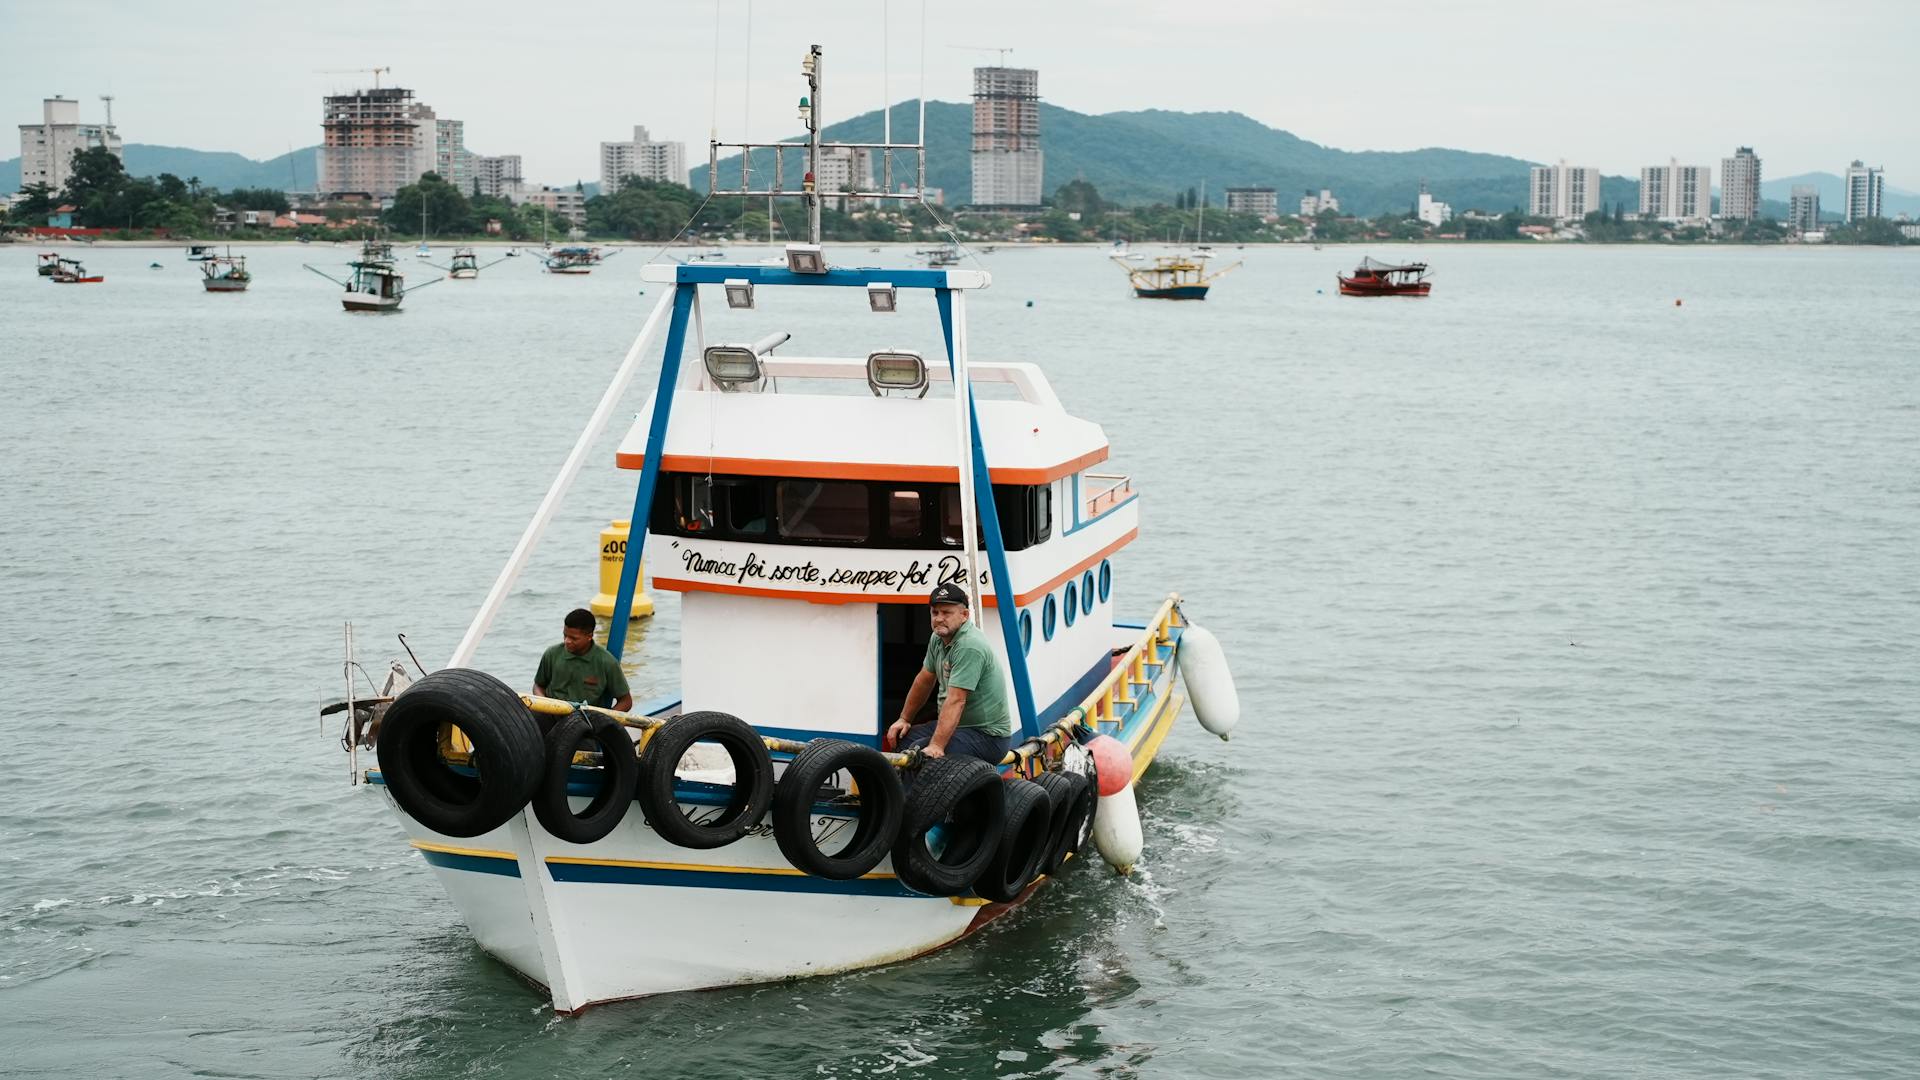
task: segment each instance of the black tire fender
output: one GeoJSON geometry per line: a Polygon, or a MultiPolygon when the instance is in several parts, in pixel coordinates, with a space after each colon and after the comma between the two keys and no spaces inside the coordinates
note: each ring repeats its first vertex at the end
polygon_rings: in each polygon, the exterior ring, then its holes
{"type": "Polygon", "coordinates": [[[653,733],[639,759],[638,800],[653,830],[674,845],[695,849],[712,849],[730,844],[758,825],[768,810],[774,791],[772,760],[759,733],[737,716],[713,711],[698,711],[674,717],[653,733]],[[691,819],[683,814],[675,797],[675,768],[689,748],[700,741],[717,743],[728,754],[736,774],[732,795],[718,815],[691,819]]]}
{"type": "Polygon", "coordinates": [[[789,863],[811,875],[832,880],[854,880],[871,871],[889,853],[904,821],[905,795],[895,767],[876,749],[844,740],[820,739],[811,742],[789,763],[774,790],[771,817],[775,839],[789,863]],[[849,773],[858,791],[859,813],[852,835],[833,856],[825,853],[813,833],[813,807],[822,784],[841,770],[849,773]]]}
{"type": "Polygon", "coordinates": [[[1004,782],[1005,822],[993,856],[974,885],[976,894],[991,901],[1008,902],[1017,898],[1038,875],[1039,864],[1050,854],[1052,835],[1052,807],[1047,791],[1039,785],[1023,778],[1015,778],[1004,782]]]}
{"type": "Polygon", "coordinates": [[[1041,863],[1041,872],[1050,875],[1057,874],[1072,856],[1081,852],[1090,838],[1098,801],[1096,782],[1082,774],[1061,774],[1073,789],[1066,817],[1053,848],[1041,863]]]}
{"type": "Polygon", "coordinates": [[[1051,818],[1046,852],[1041,861],[1038,872],[1049,876],[1057,872],[1064,857],[1061,851],[1062,839],[1066,832],[1080,786],[1070,774],[1054,771],[1040,773],[1035,781],[1048,795],[1051,818]]]}
{"type": "Polygon", "coordinates": [[[962,756],[939,757],[921,767],[907,797],[904,824],[892,848],[893,866],[899,881],[909,888],[927,895],[963,895],[976,881],[994,855],[1005,821],[1004,785],[996,768],[979,759],[962,756]],[[944,824],[944,849],[936,858],[926,841],[929,830],[944,824]]]}
{"type": "Polygon", "coordinates": [[[576,844],[590,844],[606,837],[618,826],[633,802],[640,769],[633,741],[619,722],[604,715],[576,712],[552,728],[545,739],[545,761],[539,789],[531,801],[540,824],[554,837],[576,844]],[[573,812],[568,791],[574,755],[593,743],[601,754],[600,786],[583,811],[573,812]]]}
{"type": "Polygon", "coordinates": [[[424,827],[441,835],[464,838],[482,835],[507,822],[527,804],[539,786],[542,756],[540,730],[518,694],[498,679],[478,670],[451,668],[431,672],[400,694],[391,704],[383,717],[376,750],[383,781],[400,808],[424,827]],[[439,744],[447,727],[458,727],[472,747],[469,763],[474,775],[454,770],[442,757],[439,744]]]}

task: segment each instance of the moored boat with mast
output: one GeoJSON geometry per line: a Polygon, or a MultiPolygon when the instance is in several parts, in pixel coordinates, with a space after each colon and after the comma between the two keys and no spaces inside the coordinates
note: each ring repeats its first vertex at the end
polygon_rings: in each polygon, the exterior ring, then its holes
{"type": "MultiPolygon", "coordinates": [[[[551,993],[556,1012],[656,993],[797,977],[889,963],[949,944],[1013,908],[1094,837],[1104,858],[1125,871],[1141,854],[1132,782],[1149,767],[1183,705],[1176,665],[1207,729],[1225,737],[1239,711],[1216,641],[1188,621],[1171,593],[1139,624],[1118,617],[1126,580],[1114,560],[1139,535],[1140,501],[1130,478],[1098,470],[1111,451],[1099,425],[1069,414],[1035,363],[970,359],[967,296],[992,284],[984,270],[835,266],[820,242],[820,201],[809,183],[791,190],[775,183],[715,194],[806,199],[809,242],[787,246],[784,264],[648,264],[643,278],[666,287],[446,667],[375,703],[346,701],[349,753],[371,744],[380,766],[369,772],[484,949],[551,993]],[[621,656],[645,547],[660,553],[653,588],[680,593],[680,691],[626,710],[522,695],[468,665],[643,359],[659,357],[658,384],[615,454],[638,481],[606,648],[621,656]],[[962,589],[1000,667],[1017,743],[1000,763],[885,748],[882,734],[901,711],[928,645],[927,591],[945,583],[962,589]],[[748,313],[810,289],[864,299],[879,320],[910,305],[937,320],[945,363],[874,341],[846,355],[776,355],[792,337],[778,330],[749,343],[708,342],[702,299],[748,313]],[[372,736],[358,719],[365,704],[384,711],[372,736]]],[[[820,48],[806,53],[808,162],[820,160],[820,48]]],[[[924,142],[893,144],[889,126],[880,144],[888,183],[847,197],[901,198],[890,177],[894,151],[915,153],[924,180],[924,142]]],[[[778,145],[710,143],[746,155],[778,145]]]]}
{"type": "Polygon", "coordinates": [[[350,273],[347,279],[339,279],[311,265],[306,265],[307,269],[343,287],[342,305],[346,311],[360,313],[381,313],[398,311],[404,296],[443,280],[438,278],[410,287],[406,286],[404,276],[397,270],[390,243],[371,237],[364,241],[359,258],[349,263],[350,273]]]}
{"type": "Polygon", "coordinates": [[[233,256],[229,248],[228,254],[201,261],[204,290],[208,292],[236,292],[245,291],[251,283],[253,277],[246,267],[246,258],[242,256],[233,256]]]}
{"type": "Polygon", "coordinates": [[[1367,255],[1351,275],[1337,274],[1337,283],[1341,295],[1360,296],[1406,296],[1423,297],[1429,295],[1432,285],[1426,279],[1430,272],[1426,263],[1388,264],[1378,262],[1367,255]]]}

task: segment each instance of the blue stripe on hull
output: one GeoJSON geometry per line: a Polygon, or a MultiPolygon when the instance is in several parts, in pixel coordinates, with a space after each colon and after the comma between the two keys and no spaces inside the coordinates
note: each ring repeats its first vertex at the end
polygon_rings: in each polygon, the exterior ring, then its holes
{"type": "Polygon", "coordinates": [[[471,855],[421,848],[421,854],[429,864],[444,868],[518,878],[520,875],[517,860],[471,855]]]}
{"type": "Polygon", "coordinates": [[[548,862],[548,872],[555,882],[577,883],[650,885],[667,887],[912,898],[921,897],[892,878],[859,879],[850,881],[836,881],[795,874],[713,871],[643,866],[548,862]]]}

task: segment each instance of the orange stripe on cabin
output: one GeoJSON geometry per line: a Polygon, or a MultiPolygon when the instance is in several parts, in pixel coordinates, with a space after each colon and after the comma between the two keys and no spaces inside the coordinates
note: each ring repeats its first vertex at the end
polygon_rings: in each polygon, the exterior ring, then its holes
{"type": "MultiPolygon", "coordinates": [[[[700,591],[801,601],[823,604],[877,603],[925,605],[926,593],[862,593],[795,590],[677,578],[655,574],[651,579],[652,587],[674,591],[700,591]]],[[[1016,596],[1016,605],[1024,607],[1088,570],[1138,537],[1138,529],[1133,529],[1046,583],[1016,596]]],[[[997,607],[997,597],[989,593],[981,599],[985,607],[997,607]]]]}
{"type": "MultiPolygon", "coordinates": [[[[718,473],[738,475],[819,479],[924,482],[958,482],[958,469],[952,466],[808,461],[667,454],[662,460],[665,472],[718,473]]],[[[1047,483],[1107,460],[1109,448],[1103,447],[1049,467],[994,467],[989,470],[993,483],[1032,485],[1047,483]]],[[[645,453],[620,452],[615,456],[619,468],[637,470],[644,466],[645,453]]]]}

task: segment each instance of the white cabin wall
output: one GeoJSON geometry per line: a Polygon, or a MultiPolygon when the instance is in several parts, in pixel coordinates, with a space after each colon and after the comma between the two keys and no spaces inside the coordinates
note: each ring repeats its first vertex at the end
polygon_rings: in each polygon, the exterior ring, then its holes
{"type": "Polygon", "coordinates": [[[686,592],[682,602],[682,641],[701,645],[681,650],[684,710],[718,710],[736,715],[757,727],[858,735],[870,740],[876,735],[879,654],[877,618],[871,604],[832,604],[707,592],[686,592]]]}

